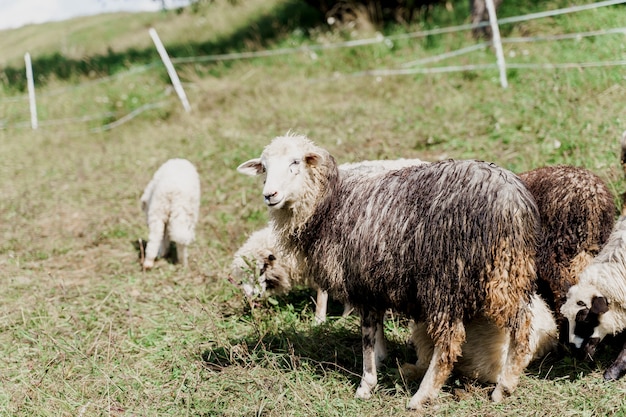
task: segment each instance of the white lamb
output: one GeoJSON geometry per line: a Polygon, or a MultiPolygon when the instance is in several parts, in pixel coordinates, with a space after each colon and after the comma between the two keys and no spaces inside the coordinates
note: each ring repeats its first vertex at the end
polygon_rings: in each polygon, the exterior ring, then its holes
{"type": "Polygon", "coordinates": [[[147,270],[153,267],[156,256],[165,256],[172,240],[176,245],[178,260],[182,260],[184,266],[188,266],[188,259],[187,246],[195,239],[195,229],[198,219],[200,200],[200,180],[196,169],[190,161],[183,159],[170,159],[158,169],[145,189],[141,199],[142,208],[146,215],[149,232],[149,236],[143,266],[147,270]]]}
{"type": "MultiPolygon", "coordinates": [[[[295,256],[279,248],[276,237],[270,224],[264,228],[254,232],[235,254],[231,266],[231,276],[237,286],[239,284],[248,298],[263,297],[268,295],[288,293],[293,286],[306,286],[317,290],[315,318],[316,323],[325,322],[328,299],[328,293],[320,289],[310,277],[305,277],[297,266],[295,256]]],[[[407,159],[401,158],[390,160],[367,160],[358,162],[342,164],[338,167],[342,176],[373,176],[393,170],[426,163],[419,159],[407,159]]],[[[343,314],[347,313],[352,309],[347,305],[343,314]]]]}
{"type": "MultiPolygon", "coordinates": [[[[497,378],[503,367],[501,350],[506,343],[506,333],[482,317],[473,320],[466,329],[466,340],[462,347],[462,354],[454,367],[455,371],[467,377],[478,380],[483,383],[497,383],[497,378]]],[[[531,314],[531,323],[530,346],[533,361],[539,359],[551,352],[556,350],[558,343],[558,333],[556,321],[550,309],[544,300],[535,293],[530,302],[531,314]]],[[[404,377],[409,380],[416,380],[422,378],[428,368],[429,363],[428,359],[432,357],[434,346],[432,339],[427,335],[426,323],[410,321],[411,341],[416,350],[418,360],[416,364],[402,364],[401,371],[404,377]]]]}

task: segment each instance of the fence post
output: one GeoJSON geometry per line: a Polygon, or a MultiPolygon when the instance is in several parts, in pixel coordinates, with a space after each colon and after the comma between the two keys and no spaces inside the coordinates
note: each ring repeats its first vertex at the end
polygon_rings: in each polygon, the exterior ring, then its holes
{"type": "Polygon", "coordinates": [[[154,28],[150,28],[149,33],[165,66],[167,70],[175,90],[183,106],[187,112],[190,112],[191,108],[181,83],[169,56],[158,35],[154,28]]]}
{"type": "Polygon", "coordinates": [[[492,41],[496,52],[497,64],[499,69],[500,77],[500,81],[503,88],[507,88],[508,84],[506,74],[505,62],[499,28],[497,21],[496,11],[495,6],[493,0],[486,0],[486,4],[489,15],[489,19],[492,32],[492,41]]]}
{"type": "Polygon", "coordinates": [[[31,128],[35,131],[38,127],[37,110],[36,105],[34,83],[32,67],[30,54],[27,52],[24,57],[25,61],[27,84],[28,91],[31,119],[31,128]]]}

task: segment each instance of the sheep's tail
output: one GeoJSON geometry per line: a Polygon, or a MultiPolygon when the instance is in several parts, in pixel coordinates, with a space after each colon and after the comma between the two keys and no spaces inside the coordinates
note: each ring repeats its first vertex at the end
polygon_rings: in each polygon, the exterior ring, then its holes
{"type": "MultiPolygon", "coordinates": [[[[623,134],[622,132],[622,139],[621,143],[622,149],[621,156],[620,160],[622,164],[622,169],[624,172],[624,178],[626,178],[626,132],[625,130],[623,134]]],[[[626,191],[621,194],[622,200],[622,216],[626,215],[626,191]]]]}

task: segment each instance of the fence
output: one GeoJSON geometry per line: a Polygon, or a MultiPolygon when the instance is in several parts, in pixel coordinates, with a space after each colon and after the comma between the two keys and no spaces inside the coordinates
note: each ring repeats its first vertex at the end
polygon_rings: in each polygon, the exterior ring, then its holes
{"type": "MultiPolygon", "coordinates": [[[[626,0],[608,0],[590,4],[500,19],[496,19],[492,0],[486,0],[490,14],[490,22],[483,22],[477,25],[461,25],[390,36],[377,35],[373,38],[319,45],[309,45],[300,47],[227,54],[177,58],[170,59],[154,28],[149,33],[162,60],[148,65],[136,66],[129,70],[115,75],[81,83],[75,86],[49,91],[39,96],[51,98],[72,91],[114,82],[164,65],[180,102],[187,113],[192,109],[174,66],[188,64],[270,57],[291,54],[308,54],[315,57],[316,51],[341,48],[356,48],[378,44],[383,44],[391,47],[395,41],[466,31],[479,27],[490,25],[494,34],[493,41],[481,42],[460,49],[429,57],[404,63],[398,68],[374,69],[338,75],[344,77],[377,76],[375,77],[420,74],[429,74],[484,70],[498,70],[502,87],[507,88],[506,69],[562,69],[619,66],[626,66],[626,60],[619,60],[588,62],[566,62],[543,64],[506,63],[501,44],[547,42],[613,35],[626,35],[626,27],[608,28],[585,32],[569,33],[546,36],[507,38],[499,38],[499,27],[505,24],[515,23],[578,12],[625,3],[626,0]],[[496,62],[491,64],[459,65],[428,67],[426,65],[437,63],[445,60],[488,48],[493,47],[496,53],[496,62]]],[[[48,126],[81,123],[97,120],[109,119],[110,121],[90,131],[95,132],[106,131],[117,127],[131,120],[144,112],[169,106],[170,100],[163,99],[139,105],[133,101],[131,111],[119,117],[117,111],[104,111],[83,116],[42,120],[38,119],[33,70],[30,64],[30,55],[26,52],[25,61],[28,83],[28,95],[1,98],[0,104],[29,102],[30,122],[18,120],[10,123],[0,118],[0,129],[13,128],[17,129],[28,128],[35,129],[48,126]]],[[[326,80],[336,80],[336,74],[326,80]]],[[[18,111],[14,116],[28,113],[18,111]]],[[[324,78],[311,81],[324,82],[324,78]]]]}

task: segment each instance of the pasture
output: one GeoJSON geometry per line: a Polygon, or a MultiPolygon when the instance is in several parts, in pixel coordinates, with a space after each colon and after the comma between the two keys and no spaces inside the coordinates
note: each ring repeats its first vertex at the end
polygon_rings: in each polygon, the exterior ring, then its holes
{"type": "MultiPolygon", "coordinates": [[[[353,398],[361,373],[361,347],[358,317],[341,317],[342,305],[331,303],[328,323],[314,326],[314,292],[304,289],[257,303],[249,303],[227,277],[231,257],[249,234],[267,223],[260,181],[236,173],[237,165],[257,155],[272,138],[291,130],[305,134],[331,152],[339,163],[381,158],[482,159],[519,173],[543,165],[569,164],[587,167],[608,182],[618,203],[626,185],[619,159],[619,140],[626,127],[626,68],[621,65],[508,70],[509,88],[500,87],[497,69],[428,74],[372,76],[361,71],[399,66],[473,44],[469,31],[393,41],[355,48],[333,48],[268,57],[177,65],[193,110],[186,114],[168,85],[167,73],[161,67],[90,85],[100,74],[80,73],[77,64],[86,55],[94,64],[114,57],[120,68],[146,64],[155,59],[146,27],[155,26],[172,56],[185,56],[326,44],[376,36],[371,28],[332,30],[318,27],[312,12],[295,0],[254,0],[233,6],[224,1],[207,2],[197,11],[89,17],[0,32],[5,55],[0,66],[18,67],[32,40],[37,39],[33,57],[57,53],[57,61],[73,70],[67,78],[51,72],[38,87],[41,122],[108,111],[107,123],[118,119],[144,103],[166,103],[110,130],[101,130],[102,120],[44,124],[34,131],[18,123],[28,119],[28,102],[7,100],[23,93],[4,84],[0,92],[0,381],[0,416],[410,416],[405,406],[418,384],[402,380],[397,365],[416,359],[409,345],[406,318],[393,316],[385,323],[390,352],[372,399],[365,401],[353,398]],[[172,157],[187,158],[195,164],[201,176],[202,198],[195,242],[189,248],[189,269],[160,260],[150,272],[141,271],[137,241],[148,237],[139,197],[157,167],[172,157]]],[[[527,369],[516,392],[498,405],[488,401],[492,387],[453,377],[425,414],[436,416],[567,416],[626,415],[626,379],[605,384],[601,374],[615,353],[609,345],[599,352],[595,363],[551,356],[527,369]]],[[[626,36],[622,33],[557,41],[504,44],[508,62],[539,64],[626,60],[626,36]]],[[[503,26],[503,37],[541,36],[626,27],[624,5],[503,26]]],[[[465,23],[466,2],[449,11],[438,5],[415,24],[384,27],[385,36],[465,23]]],[[[499,10],[502,17],[572,5],[558,0],[536,3],[513,0],[499,10]]],[[[440,65],[476,65],[496,62],[488,47],[440,65]]]]}

